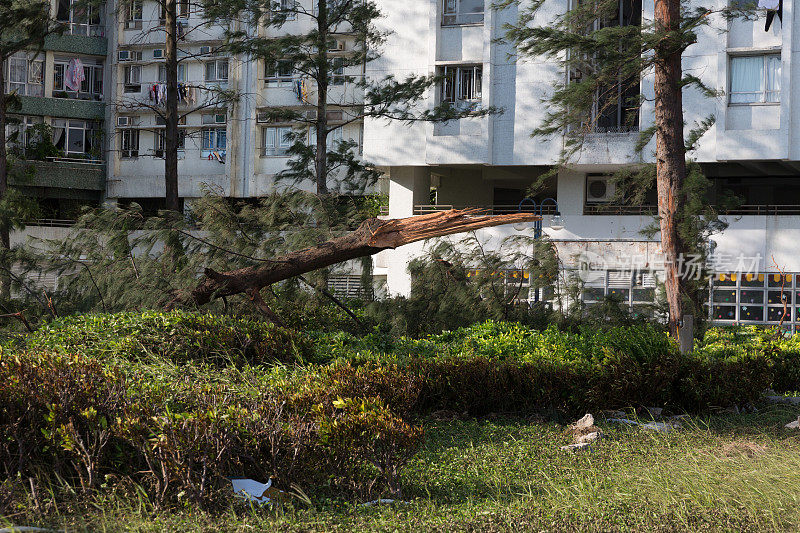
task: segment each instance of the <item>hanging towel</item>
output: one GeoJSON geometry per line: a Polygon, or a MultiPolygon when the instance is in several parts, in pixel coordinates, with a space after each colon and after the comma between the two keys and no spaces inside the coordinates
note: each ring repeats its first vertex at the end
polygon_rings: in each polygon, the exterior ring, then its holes
{"type": "Polygon", "coordinates": [[[301,101],[306,104],[308,103],[308,99],[309,91],[308,82],[304,79],[303,78],[301,85],[301,101]]]}
{"type": "Polygon", "coordinates": [[[81,89],[81,84],[85,79],[83,66],[80,60],[76,58],[74,58],[69,61],[66,73],[65,74],[65,84],[67,88],[77,92],[81,89]]]}

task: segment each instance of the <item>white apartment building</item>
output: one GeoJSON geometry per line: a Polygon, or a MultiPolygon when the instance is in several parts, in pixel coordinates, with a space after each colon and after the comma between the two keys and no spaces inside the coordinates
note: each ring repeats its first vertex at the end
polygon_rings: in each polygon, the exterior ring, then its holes
{"type": "MultiPolygon", "coordinates": [[[[360,72],[341,72],[352,77],[447,73],[455,83],[429,90],[426,107],[444,100],[502,108],[501,114],[440,124],[409,124],[374,120],[346,125],[333,137],[357,140],[366,160],[378,165],[388,177],[389,217],[401,217],[451,207],[482,206],[496,212],[516,211],[532,181],[558,162],[564,138],[531,138],[530,134],[546,114],[544,99],[567,74],[558,64],[535,57],[517,61],[509,44],[502,42],[505,24],[516,21],[517,7],[494,11],[491,0],[376,0],[385,16],[378,24],[391,32],[379,58],[360,72]]],[[[800,179],[800,106],[792,106],[794,69],[800,38],[793,35],[793,2],[783,2],[783,17],[765,31],[764,20],[732,22],[727,32],[715,31],[726,22],[704,29],[684,56],[684,69],[726,94],[713,100],[690,88],[684,92],[687,129],[712,114],[717,118],[693,155],[717,187],[733,190],[745,199],[741,210],[729,215],[730,228],[716,237],[715,266],[720,272],[709,300],[711,317],[722,322],[774,322],[783,314],[782,294],[789,292],[792,324],[800,324],[800,179]],[[736,274],[744,262],[758,261],[748,275],[736,274]]],[[[157,1],[137,0],[123,10],[111,3],[95,14],[75,13],[71,0],[53,0],[53,10],[71,25],[67,35],[49,41],[42,55],[17,58],[6,77],[23,96],[24,122],[48,121],[65,140],[67,158],[43,163],[36,194],[59,205],[71,201],[139,202],[147,209],[158,209],[163,201],[163,127],[152,107],[165,75],[163,17],[157,1]],[[80,59],[86,75],[78,91],[63,87],[63,73],[73,59],[80,59]],[[99,156],[92,132],[102,131],[104,151],[99,156]]],[[[305,110],[315,99],[313,84],[305,97],[297,89],[299,77],[288,65],[268,73],[264,64],[219,52],[226,26],[207,21],[198,6],[180,1],[179,81],[187,90],[180,104],[182,134],[179,194],[188,201],[209,190],[235,198],[257,197],[271,191],[288,159],[282,133],[293,124],[267,123],[261,110],[279,105],[305,110]],[[214,89],[230,89],[239,95],[231,103],[219,100],[214,89]]],[[[654,193],[649,205],[608,207],[612,192],[607,173],[626,165],[653,160],[653,143],[640,153],[633,149],[639,132],[652,124],[652,100],[648,98],[630,127],[622,105],[598,118],[580,151],[535,200],[553,198],[566,221],[563,229],[548,228],[555,205],[545,204],[544,231],[557,243],[562,260],[569,266],[577,252],[595,253],[605,268],[588,281],[585,302],[613,293],[634,304],[653,300],[659,252],[658,238],[648,239],[640,232],[653,221],[654,193]]],[[[375,272],[392,295],[410,292],[409,260],[425,252],[425,242],[378,254],[375,272]]],[[[652,18],[652,0],[620,0],[621,21],[652,18]]],[[[477,232],[477,237],[489,247],[497,247],[505,236],[532,232],[532,228],[506,226],[477,232]]],[[[541,23],[568,8],[568,0],[548,0],[538,14],[541,23]]],[[[331,91],[331,104],[355,89],[344,82],[331,91]]],[[[281,32],[306,31],[309,20],[289,21],[281,32]]],[[[344,35],[331,44],[331,54],[354,46],[344,35]]],[[[643,78],[640,89],[643,96],[653,96],[652,77],[643,78]]],[[[349,291],[355,277],[335,280],[349,291]]],[[[275,29],[241,28],[264,35],[275,29]]],[[[329,119],[338,119],[333,105],[329,119]]]]}
{"type": "MultiPolygon", "coordinates": [[[[207,191],[235,198],[257,197],[269,193],[276,186],[274,176],[286,167],[288,143],[283,135],[297,124],[268,122],[260,111],[266,107],[288,107],[313,113],[316,96],[313,84],[306,82],[306,93],[302,95],[297,86],[305,80],[288,65],[279,65],[276,71],[268,73],[264,63],[234,56],[220,50],[228,24],[206,20],[201,7],[187,0],[178,3],[179,27],[179,89],[187,94],[179,102],[181,138],[179,195],[186,200],[199,197],[207,191]],[[222,98],[220,90],[232,91],[233,99],[222,98]]],[[[150,106],[159,104],[159,97],[154,96],[165,84],[163,15],[158,1],[137,0],[116,19],[112,50],[112,110],[114,114],[115,142],[111,143],[106,199],[124,201],[134,199],[144,206],[159,207],[165,194],[163,152],[163,122],[150,106]],[[136,101],[142,101],[147,105],[137,108],[136,101]]],[[[245,28],[234,22],[232,28],[266,36],[268,32],[305,33],[311,29],[309,17],[299,16],[279,28],[245,28]]],[[[330,142],[343,139],[361,140],[362,124],[352,123],[332,133],[330,142]]],[[[330,89],[329,104],[339,101],[346,92],[352,102],[354,85],[344,80],[330,89]]],[[[330,43],[332,56],[350,49],[355,44],[343,34],[330,43]]],[[[342,111],[332,106],[328,114],[331,122],[342,119],[342,111]]],[[[342,70],[341,75],[355,76],[363,73],[342,70]]]]}
{"type": "MultiPolygon", "coordinates": [[[[558,162],[564,138],[530,138],[546,113],[544,100],[567,74],[558,64],[536,57],[515,62],[513,47],[503,42],[505,24],[516,22],[516,6],[498,12],[481,0],[379,0],[386,28],[392,30],[382,58],[368,66],[367,76],[456,72],[456,88],[442,88],[429,94],[429,105],[447,99],[503,108],[502,114],[442,124],[408,125],[366,121],[364,156],[384,169],[389,177],[389,217],[401,217],[447,207],[486,206],[497,212],[514,210],[535,178],[558,162]]],[[[780,286],[790,293],[789,310],[800,293],[800,107],[793,104],[800,35],[793,35],[793,2],[783,2],[783,23],[776,19],[767,32],[763,15],[756,21],[734,21],[724,33],[725,21],[703,30],[684,55],[683,68],[726,95],[712,100],[693,88],[684,91],[686,129],[713,114],[717,123],[705,134],[693,156],[716,185],[733,190],[745,199],[741,210],[727,217],[731,224],[723,234],[714,237],[716,277],[709,307],[713,319],[723,322],[777,322],[783,314],[780,286]]],[[[562,262],[569,263],[576,252],[584,251],[602,258],[608,271],[592,276],[583,295],[586,302],[613,293],[632,303],[651,300],[660,249],[657,237],[647,240],[640,231],[653,222],[655,192],[649,205],[608,207],[612,191],[605,175],[625,165],[654,160],[654,140],[639,154],[633,149],[640,132],[653,123],[653,80],[651,75],[641,80],[641,93],[647,98],[631,129],[621,107],[598,118],[595,132],[587,136],[582,149],[535,200],[554,198],[566,223],[557,231],[547,228],[553,203],[545,204],[544,231],[556,242],[562,262]]],[[[426,243],[417,243],[386,253],[388,291],[403,294],[411,289],[406,263],[424,251],[426,243]]],[[[652,1],[620,0],[621,20],[652,19],[652,1]]],[[[479,231],[476,236],[487,246],[498,246],[503,238],[520,232],[516,227],[505,226],[479,231]]],[[[568,0],[548,0],[537,15],[540,24],[568,8],[568,0]]],[[[785,322],[800,321],[799,308],[785,322]]],[[[713,8],[720,0],[702,5],[713,8]]]]}

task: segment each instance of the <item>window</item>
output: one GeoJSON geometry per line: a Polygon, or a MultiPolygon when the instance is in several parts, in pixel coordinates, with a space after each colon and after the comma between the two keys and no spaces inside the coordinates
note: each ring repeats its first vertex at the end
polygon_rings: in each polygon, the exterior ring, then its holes
{"type": "Polygon", "coordinates": [[[340,85],[344,84],[345,79],[344,74],[344,62],[343,58],[336,57],[338,58],[333,58],[331,68],[331,85],[340,85]]]}
{"type": "Polygon", "coordinates": [[[779,54],[772,54],[768,55],[742,56],[730,57],[730,104],[767,103],[780,103],[781,75],[781,59],[779,54]]]}
{"type": "Polygon", "coordinates": [[[297,0],[279,0],[280,4],[279,10],[283,12],[291,11],[293,12],[286,13],[286,20],[296,20],[297,13],[291,10],[297,10],[297,0]]]}
{"type": "Polygon", "coordinates": [[[26,148],[30,146],[33,141],[37,140],[32,129],[34,126],[43,122],[42,117],[24,116],[18,116],[14,122],[8,122],[6,136],[8,140],[8,145],[9,149],[16,150],[24,154],[26,148]]]}
{"type": "Polygon", "coordinates": [[[484,0],[443,0],[443,8],[442,25],[449,25],[469,24],[482,23],[484,19],[484,0]]]}
{"type": "Polygon", "coordinates": [[[228,79],[228,60],[216,60],[216,61],[205,62],[205,81],[219,81],[226,82],[228,79]]]}
{"type": "MultiPolygon", "coordinates": [[[[158,81],[161,83],[166,83],[166,65],[159,65],[158,70],[158,81]]],[[[178,64],[177,78],[178,82],[185,82],[185,64],[178,64]]]]}
{"type": "MultiPolygon", "coordinates": [[[[165,130],[156,130],[154,137],[154,156],[158,158],[164,158],[165,144],[165,130]]],[[[180,151],[185,149],[185,141],[186,133],[183,129],[178,131],[177,149],[180,151]]]]}
{"type": "Polygon", "coordinates": [[[125,29],[142,29],[142,12],[143,14],[142,0],[132,0],[126,11],[125,25],[125,29]]]}
{"type": "Polygon", "coordinates": [[[202,124],[204,125],[225,124],[227,121],[227,115],[224,111],[223,113],[207,114],[202,115],[202,124]]]}
{"type": "Polygon", "coordinates": [[[68,72],[69,60],[57,58],[54,60],[53,73],[53,89],[55,97],[90,98],[100,99],[103,93],[103,66],[99,65],[83,64],[83,70],[84,78],[78,91],[69,88],[66,84],[66,73],[68,72]],[[56,95],[55,92],[64,93],[73,93],[70,95],[66,94],[56,95]]]}
{"type": "Polygon", "coordinates": [[[91,154],[93,150],[100,148],[97,138],[99,134],[99,129],[96,123],[88,121],[57,119],[53,119],[52,123],[53,133],[53,144],[68,156],[91,154]]]}
{"type": "Polygon", "coordinates": [[[291,82],[294,76],[294,65],[292,61],[286,60],[278,60],[273,70],[267,69],[266,82],[267,83],[291,82]]]}
{"type": "Polygon", "coordinates": [[[141,91],[141,66],[137,65],[129,65],[124,67],[124,93],[137,93],[141,91]]]}
{"type": "Polygon", "coordinates": [[[293,145],[293,141],[291,137],[292,129],[290,126],[282,126],[278,127],[267,127],[263,129],[263,156],[282,156],[287,154],[289,148],[293,145]]]}
{"type": "Polygon", "coordinates": [[[137,158],[139,150],[139,129],[124,129],[120,131],[120,153],[122,158],[137,158]]]}
{"type": "Polygon", "coordinates": [[[444,77],[441,87],[442,88],[441,97],[443,102],[450,102],[458,106],[469,106],[480,102],[482,97],[482,67],[478,66],[466,66],[452,67],[448,66],[443,69],[442,73],[444,77]]]}
{"type": "MultiPolygon", "coordinates": [[[[638,76],[632,76],[624,79],[620,73],[616,79],[608,84],[597,87],[594,93],[592,107],[587,113],[583,122],[576,126],[577,131],[584,133],[624,133],[639,131],[640,80],[638,76]]],[[[588,25],[586,34],[606,28],[617,27],[641,26],[642,0],[620,0],[616,10],[604,12],[602,16],[595,19],[588,25]]],[[[589,54],[571,54],[568,76],[569,83],[580,83],[585,72],[596,72],[602,68],[596,55],[589,54]]],[[[582,0],[572,0],[577,4],[582,0]]]]}
{"type": "Polygon", "coordinates": [[[101,12],[101,6],[93,3],[87,3],[80,0],[58,0],[57,5],[56,20],[64,24],[67,34],[77,35],[104,36],[104,29],[100,24],[102,15],[101,12]]]}
{"type": "Polygon", "coordinates": [[[43,80],[43,74],[44,64],[43,60],[33,59],[29,59],[25,53],[21,52],[10,57],[7,62],[8,67],[7,74],[9,92],[15,92],[22,96],[43,96],[44,87],[43,80]]]}
{"type": "Polygon", "coordinates": [[[207,157],[211,155],[210,152],[219,151],[224,152],[226,149],[226,127],[219,127],[217,128],[202,128],[202,143],[203,157],[207,157]]]}

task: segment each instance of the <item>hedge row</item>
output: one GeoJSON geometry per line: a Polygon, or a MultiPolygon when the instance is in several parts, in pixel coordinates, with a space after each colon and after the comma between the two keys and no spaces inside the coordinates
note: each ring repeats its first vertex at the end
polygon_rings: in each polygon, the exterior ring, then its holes
{"type": "Polygon", "coordinates": [[[399,491],[399,472],[421,443],[420,417],[441,409],[478,414],[555,409],[570,416],[592,409],[651,406],[690,411],[757,400],[764,389],[800,390],[800,343],[755,328],[711,330],[690,357],[680,356],[674,343],[661,331],[646,326],[566,333],[552,329],[537,331],[514,324],[490,322],[421,339],[393,338],[376,333],[361,337],[339,334],[309,337],[256,322],[188,313],[146,313],[81,316],[58,321],[32,335],[26,348],[6,348],[0,355],[0,463],[8,479],[54,472],[89,491],[110,479],[129,479],[146,488],[156,503],[185,498],[212,503],[221,488],[229,495],[227,477],[241,475],[260,478],[277,475],[279,487],[296,483],[307,492],[368,495],[399,491]]]}

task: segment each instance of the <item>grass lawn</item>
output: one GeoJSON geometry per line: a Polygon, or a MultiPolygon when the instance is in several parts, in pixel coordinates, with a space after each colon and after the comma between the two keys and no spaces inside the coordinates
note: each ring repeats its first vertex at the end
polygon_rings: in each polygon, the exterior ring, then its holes
{"type": "Polygon", "coordinates": [[[202,513],[188,508],[156,512],[143,499],[107,496],[78,511],[62,504],[57,508],[47,502],[47,495],[39,495],[42,512],[10,517],[16,525],[43,525],[85,531],[343,531],[376,530],[400,531],[641,530],[713,530],[748,531],[796,530],[800,521],[800,433],[782,427],[800,413],[798,407],[764,406],[755,414],[720,414],[683,420],[683,428],[667,434],[597,420],[606,437],[589,450],[572,454],[558,449],[572,440],[562,424],[515,418],[497,418],[477,420],[425,421],[426,445],[404,472],[404,496],[410,503],[369,507],[333,501],[316,501],[313,506],[274,511],[237,504],[221,514],[202,513]]]}

